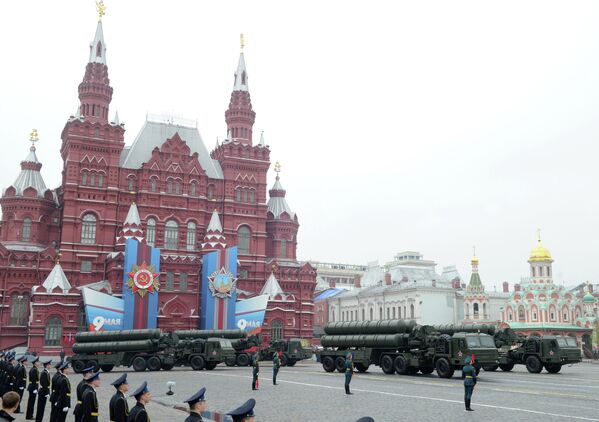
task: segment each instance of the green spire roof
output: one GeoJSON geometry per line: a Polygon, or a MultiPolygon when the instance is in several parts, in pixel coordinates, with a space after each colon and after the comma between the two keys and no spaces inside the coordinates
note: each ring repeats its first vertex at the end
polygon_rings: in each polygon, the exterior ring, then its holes
{"type": "Polygon", "coordinates": [[[480,293],[484,292],[484,287],[482,283],[478,272],[473,272],[471,275],[470,281],[467,287],[467,291],[470,292],[475,292],[480,293]]]}

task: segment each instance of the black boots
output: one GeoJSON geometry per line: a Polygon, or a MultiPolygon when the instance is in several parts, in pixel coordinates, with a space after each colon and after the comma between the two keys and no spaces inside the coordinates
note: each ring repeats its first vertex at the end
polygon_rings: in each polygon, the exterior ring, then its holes
{"type": "Polygon", "coordinates": [[[345,386],[345,393],[349,395],[354,394],[350,392],[349,386],[347,383],[345,386]]]}
{"type": "Polygon", "coordinates": [[[468,400],[465,400],[465,410],[468,411],[473,411],[475,410],[471,409],[470,404],[471,404],[471,400],[470,399],[466,399],[468,400]]]}

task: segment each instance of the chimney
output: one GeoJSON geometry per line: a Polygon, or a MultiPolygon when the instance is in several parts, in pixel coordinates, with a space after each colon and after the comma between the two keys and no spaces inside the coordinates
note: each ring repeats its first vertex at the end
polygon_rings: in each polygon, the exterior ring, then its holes
{"type": "Polygon", "coordinates": [[[384,279],[385,283],[386,286],[392,285],[392,282],[390,273],[385,273],[384,279]]]}
{"type": "Polygon", "coordinates": [[[504,281],[503,284],[503,292],[505,293],[509,293],[509,283],[506,281],[504,281]]]}
{"type": "Polygon", "coordinates": [[[334,279],[329,279],[329,286],[330,288],[334,288],[336,287],[336,283],[334,279]]]}
{"type": "Polygon", "coordinates": [[[521,287],[520,284],[515,284],[514,287],[514,291],[519,292],[521,287]]]}
{"type": "Polygon", "coordinates": [[[361,288],[361,276],[359,275],[355,275],[354,278],[354,288],[361,288]]]}

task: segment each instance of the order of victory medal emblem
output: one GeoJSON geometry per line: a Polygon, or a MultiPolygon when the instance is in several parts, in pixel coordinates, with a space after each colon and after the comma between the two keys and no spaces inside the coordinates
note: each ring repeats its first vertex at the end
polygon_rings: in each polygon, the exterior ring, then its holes
{"type": "Polygon", "coordinates": [[[234,291],[236,284],[237,278],[235,278],[233,274],[224,268],[221,269],[213,273],[208,277],[209,283],[209,288],[213,296],[215,296],[223,299],[231,296],[234,291]]]}
{"type": "Polygon", "coordinates": [[[159,290],[159,284],[158,280],[159,274],[155,273],[153,265],[149,265],[144,261],[140,266],[136,265],[133,268],[131,272],[127,273],[128,277],[127,286],[131,289],[133,293],[138,293],[143,298],[147,292],[152,293],[159,290]]]}

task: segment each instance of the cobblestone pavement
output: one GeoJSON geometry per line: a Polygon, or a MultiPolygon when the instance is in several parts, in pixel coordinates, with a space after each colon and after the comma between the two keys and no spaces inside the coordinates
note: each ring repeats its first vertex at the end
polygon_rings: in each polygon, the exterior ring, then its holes
{"type": "MultiPolygon", "coordinates": [[[[436,375],[414,376],[384,375],[379,368],[371,366],[369,373],[355,375],[351,385],[354,395],[348,396],[344,394],[342,373],[325,373],[319,363],[305,361],[292,368],[280,368],[277,387],[272,385],[272,370],[269,363],[261,364],[260,391],[251,391],[251,368],[232,368],[220,366],[211,371],[193,371],[185,369],[129,374],[130,387],[134,389],[144,380],[148,380],[153,402],[147,407],[153,422],[170,422],[183,421],[187,415],[174,407],[187,408],[182,402],[201,387],[206,386],[209,409],[225,413],[252,397],[257,400],[256,413],[258,422],[291,421],[327,421],[352,422],[362,416],[369,415],[377,421],[459,421],[470,420],[499,421],[559,421],[568,420],[599,421],[599,365],[585,363],[563,368],[560,374],[530,374],[522,367],[516,367],[513,372],[482,372],[473,397],[474,412],[464,412],[462,382],[457,371],[453,379],[439,379],[436,375]],[[167,381],[176,381],[175,395],[167,397],[167,381]]],[[[108,402],[115,389],[109,384],[121,374],[123,369],[101,375],[103,384],[98,393],[100,404],[100,421],[108,422],[108,402]]],[[[70,375],[74,387],[78,382],[81,375],[70,375]]],[[[17,416],[17,421],[25,420],[22,414],[17,416]]],[[[129,402],[132,407],[135,401],[131,397],[129,402]]],[[[44,421],[50,420],[47,413],[44,421]]],[[[74,420],[71,414],[67,421],[74,420]]]]}

